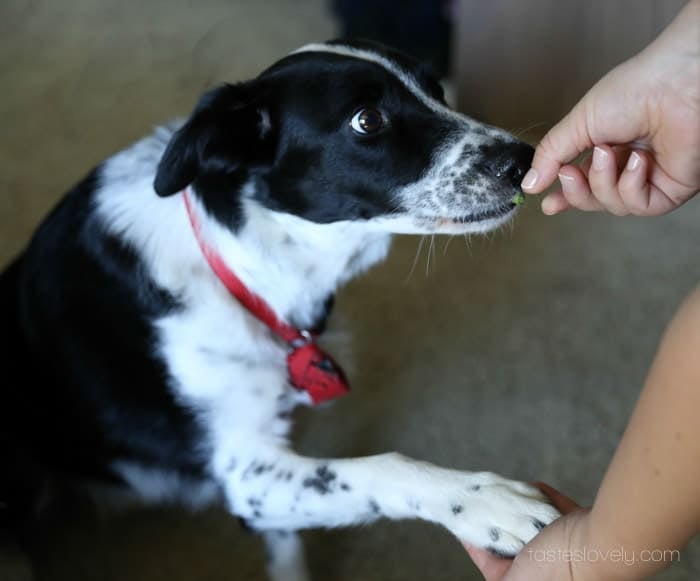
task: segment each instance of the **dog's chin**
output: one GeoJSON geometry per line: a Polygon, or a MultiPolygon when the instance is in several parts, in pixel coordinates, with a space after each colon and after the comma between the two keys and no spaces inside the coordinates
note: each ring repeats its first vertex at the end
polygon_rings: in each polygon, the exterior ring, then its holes
{"type": "Polygon", "coordinates": [[[475,213],[452,216],[428,216],[420,214],[414,215],[409,213],[393,216],[374,218],[375,225],[383,230],[396,234],[440,234],[453,235],[458,234],[485,233],[501,227],[512,219],[519,209],[517,205],[509,203],[501,207],[486,211],[475,213]]]}

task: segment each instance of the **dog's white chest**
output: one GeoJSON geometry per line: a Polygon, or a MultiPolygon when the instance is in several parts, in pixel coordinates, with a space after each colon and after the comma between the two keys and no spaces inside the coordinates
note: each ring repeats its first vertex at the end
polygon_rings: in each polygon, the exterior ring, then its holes
{"type": "Polygon", "coordinates": [[[210,447],[212,451],[211,467],[216,474],[225,467],[236,447],[240,447],[242,438],[247,441],[252,437],[263,439],[286,439],[290,426],[290,413],[296,405],[309,403],[309,395],[292,388],[288,381],[285,345],[275,338],[268,329],[248,313],[215,282],[206,279],[199,282],[195,300],[190,301],[187,307],[156,322],[160,338],[160,349],[171,376],[171,385],[177,398],[184,404],[192,407],[210,438],[210,447]]]}

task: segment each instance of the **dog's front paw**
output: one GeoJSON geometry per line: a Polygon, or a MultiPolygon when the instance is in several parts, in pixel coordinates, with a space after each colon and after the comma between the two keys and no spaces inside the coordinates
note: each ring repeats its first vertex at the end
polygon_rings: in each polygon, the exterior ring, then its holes
{"type": "Polygon", "coordinates": [[[559,511],[550,504],[547,499],[537,488],[524,483],[506,479],[491,473],[459,474],[459,482],[448,494],[447,498],[443,498],[442,514],[437,519],[462,541],[491,551],[496,554],[506,557],[513,557],[542,529],[560,516],[559,511]]]}

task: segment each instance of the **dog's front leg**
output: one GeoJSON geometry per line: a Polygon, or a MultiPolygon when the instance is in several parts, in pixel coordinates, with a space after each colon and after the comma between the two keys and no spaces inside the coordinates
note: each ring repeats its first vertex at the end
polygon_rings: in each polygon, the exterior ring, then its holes
{"type": "Polygon", "coordinates": [[[250,456],[227,474],[225,485],[226,493],[234,512],[248,521],[256,529],[292,530],[313,527],[333,527],[366,522],[382,517],[396,519],[419,518],[443,525],[461,540],[509,556],[515,555],[537,532],[560,515],[534,487],[484,472],[472,473],[446,469],[393,454],[354,459],[319,460],[302,457],[287,449],[273,447],[250,456]]]}

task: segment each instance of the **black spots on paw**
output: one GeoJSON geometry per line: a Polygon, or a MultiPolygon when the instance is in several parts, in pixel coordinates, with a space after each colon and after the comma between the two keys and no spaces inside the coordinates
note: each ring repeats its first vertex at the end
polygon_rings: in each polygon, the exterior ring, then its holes
{"type": "Polygon", "coordinates": [[[287,482],[291,481],[293,477],[293,471],[281,469],[276,472],[275,477],[276,480],[283,480],[287,482]]]}
{"type": "Polygon", "coordinates": [[[378,515],[381,512],[379,504],[373,499],[369,499],[368,504],[369,512],[374,515],[378,515]]]}
{"type": "Polygon", "coordinates": [[[348,484],[344,482],[340,484],[340,489],[346,492],[348,492],[352,490],[349,484],[348,484]]]}
{"type": "Polygon", "coordinates": [[[496,528],[490,528],[488,532],[489,536],[489,537],[492,541],[497,542],[500,538],[500,533],[498,529],[496,528]]]}
{"type": "Polygon", "coordinates": [[[471,486],[470,490],[474,492],[479,492],[481,489],[481,485],[477,485],[479,484],[471,486]]]}
{"type": "Polygon", "coordinates": [[[260,518],[262,515],[261,506],[262,508],[262,500],[256,497],[251,497],[247,499],[247,504],[251,507],[252,511],[253,518],[260,518]]]}
{"type": "Polygon", "coordinates": [[[457,516],[463,512],[464,508],[462,505],[457,504],[453,504],[451,507],[451,512],[452,510],[453,515],[457,516]]]}
{"type": "Polygon", "coordinates": [[[331,493],[335,487],[335,483],[337,476],[335,472],[329,469],[328,465],[324,464],[317,468],[314,474],[303,481],[304,488],[311,489],[322,495],[331,493]]]}
{"type": "Polygon", "coordinates": [[[255,476],[260,476],[264,474],[273,470],[274,470],[274,465],[272,464],[259,464],[261,465],[257,465],[254,469],[253,472],[255,476]]]}
{"type": "Polygon", "coordinates": [[[275,465],[271,463],[266,463],[257,461],[253,461],[247,466],[242,475],[241,479],[244,481],[248,480],[254,477],[260,477],[274,470],[275,469],[275,465]]]}
{"type": "Polygon", "coordinates": [[[547,525],[543,522],[539,520],[535,519],[533,522],[533,524],[538,531],[542,531],[547,525]]]}
{"type": "Polygon", "coordinates": [[[256,497],[249,497],[247,500],[248,505],[252,507],[260,507],[262,504],[262,500],[256,497]]]}

